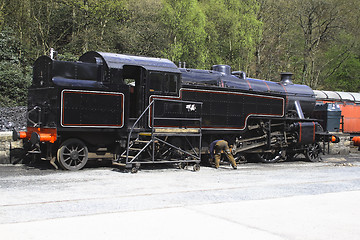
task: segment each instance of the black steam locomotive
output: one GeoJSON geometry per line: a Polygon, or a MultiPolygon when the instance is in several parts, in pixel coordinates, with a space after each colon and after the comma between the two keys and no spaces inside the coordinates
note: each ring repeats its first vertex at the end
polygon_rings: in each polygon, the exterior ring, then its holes
{"type": "Polygon", "coordinates": [[[292,84],[290,73],[283,73],[280,83],[248,78],[244,72],[232,72],[229,65],[215,65],[212,70],[203,70],[179,68],[170,60],[90,51],[81,56],[77,62],[56,61],[46,56],[38,57],[33,68],[33,82],[28,91],[28,126],[26,132],[14,132],[13,139],[24,139],[28,142],[29,153],[49,160],[56,168],[58,163],[63,169],[76,170],[83,168],[91,155],[112,155],[114,164],[137,170],[141,163],[178,163],[181,167],[194,162],[194,169],[198,171],[201,158],[207,156],[209,143],[217,139],[224,139],[228,141],[237,160],[243,160],[249,157],[255,157],[264,162],[275,162],[292,156],[297,153],[303,153],[310,161],[318,161],[321,150],[319,142],[328,138],[316,121],[310,118],[315,104],[315,95],[309,86],[292,84]]]}

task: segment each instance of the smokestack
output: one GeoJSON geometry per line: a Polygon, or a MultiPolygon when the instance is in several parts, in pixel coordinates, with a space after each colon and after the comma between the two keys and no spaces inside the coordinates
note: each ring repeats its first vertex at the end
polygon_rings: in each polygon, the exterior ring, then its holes
{"type": "Polygon", "coordinates": [[[292,79],[292,75],[294,75],[290,72],[285,72],[281,73],[281,83],[285,85],[291,85],[293,84],[292,79]]]}

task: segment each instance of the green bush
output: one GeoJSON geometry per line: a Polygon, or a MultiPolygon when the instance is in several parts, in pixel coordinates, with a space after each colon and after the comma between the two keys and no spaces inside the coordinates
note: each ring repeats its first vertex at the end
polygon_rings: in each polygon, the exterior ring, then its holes
{"type": "Polygon", "coordinates": [[[25,105],[27,96],[27,89],[31,83],[31,68],[27,66],[25,61],[21,54],[22,53],[19,42],[11,29],[7,28],[0,32],[0,106],[8,106],[25,105]]]}

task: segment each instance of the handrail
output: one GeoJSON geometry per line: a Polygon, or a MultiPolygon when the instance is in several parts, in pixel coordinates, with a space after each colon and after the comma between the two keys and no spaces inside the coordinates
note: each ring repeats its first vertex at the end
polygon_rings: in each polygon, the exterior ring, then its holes
{"type": "Polygon", "coordinates": [[[134,123],[128,135],[127,147],[126,158],[126,163],[128,163],[129,149],[130,143],[130,139],[133,131],[136,125],[145,114],[150,108],[153,105],[154,101],[155,100],[152,100],[145,110],[142,113],[134,123]]]}
{"type": "Polygon", "coordinates": [[[40,127],[41,123],[41,111],[42,111],[40,107],[39,106],[35,106],[35,107],[27,112],[27,119],[33,126],[34,127],[40,127]],[[37,123],[31,120],[30,117],[30,113],[31,113],[36,110],[37,110],[38,110],[39,114],[38,112],[38,121],[37,123]]]}

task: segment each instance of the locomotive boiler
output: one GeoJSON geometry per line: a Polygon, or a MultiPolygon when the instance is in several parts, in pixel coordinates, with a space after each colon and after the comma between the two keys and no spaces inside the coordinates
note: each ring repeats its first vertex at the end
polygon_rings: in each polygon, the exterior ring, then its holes
{"type": "Polygon", "coordinates": [[[320,141],[327,140],[329,136],[323,132],[316,120],[309,118],[315,106],[315,94],[309,86],[293,84],[290,73],[283,73],[280,82],[274,82],[248,78],[244,72],[232,72],[229,65],[215,65],[212,70],[204,70],[179,68],[172,62],[166,59],[143,57],[90,51],[82,55],[77,62],[58,61],[45,56],[38,58],[33,66],[33,82],[28,91],[28,121],[27,132],[13,132],[13,139],[24,139],[29,147],[28,153],[49,160],[56,168],[58,164],[66,170],[78,170],[84,167],[91,154],[103,155],[107,153],[113,154],[113,163],[136,171],[142,163],[178,163],[180,167],[194,163],[194,169],[198,171],[200,161],[207,158],[209,144],[215,139],[223,139],[228,141],[237,160],[256,158],[263,162],[274,162],[291,157],[297,153],[303,153],[311,161],[317,161],[321,152],[320,141]]]}

